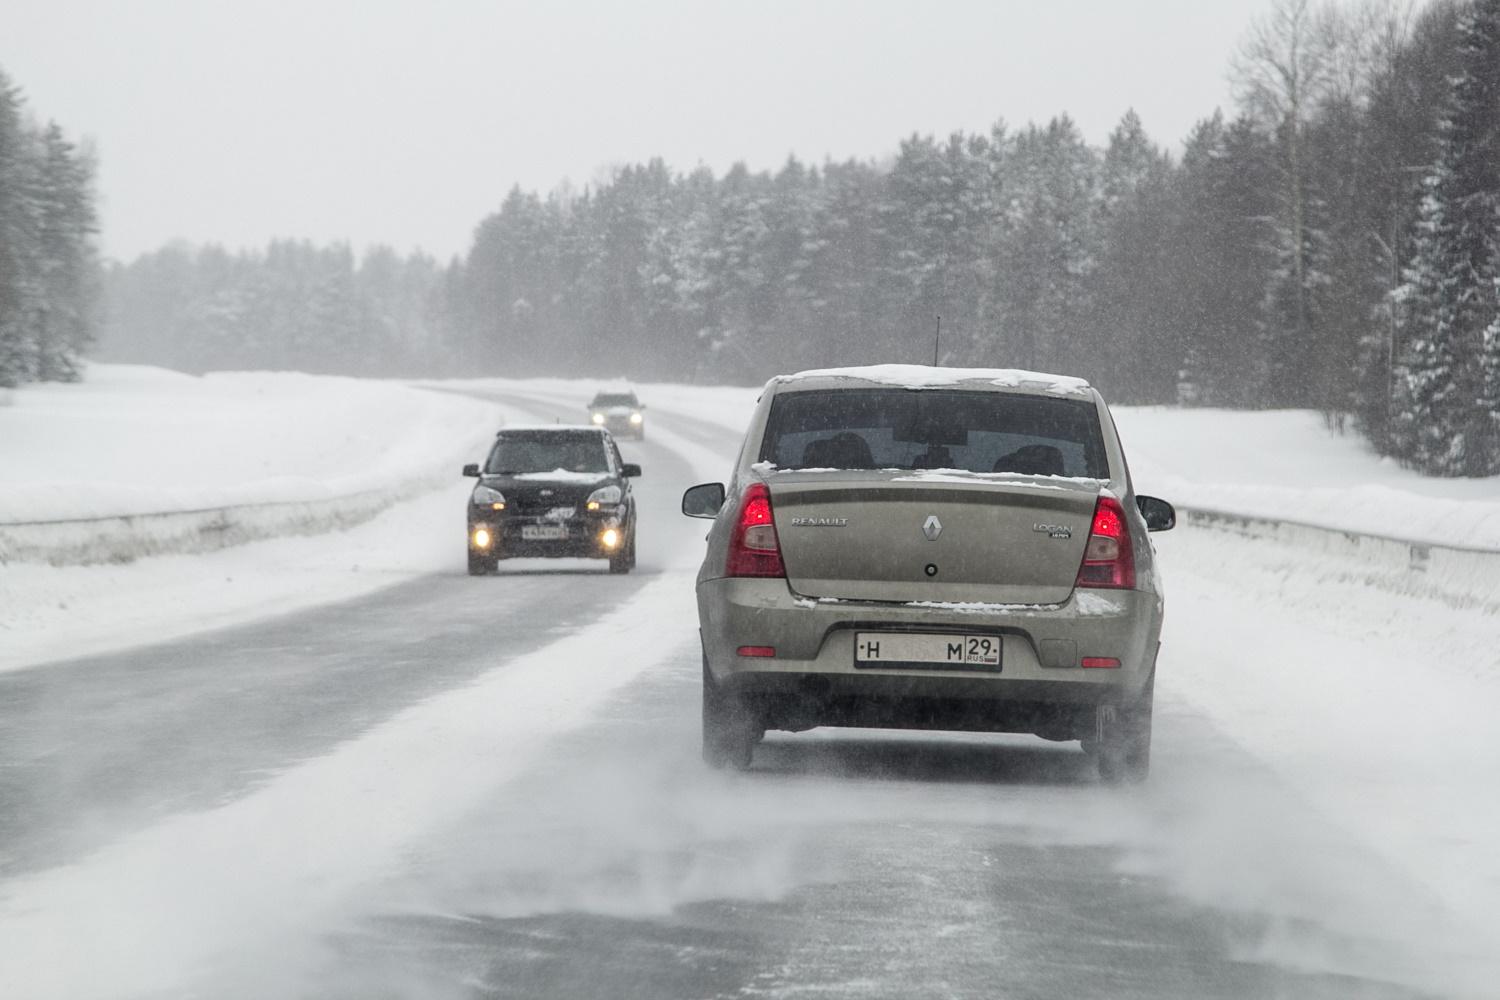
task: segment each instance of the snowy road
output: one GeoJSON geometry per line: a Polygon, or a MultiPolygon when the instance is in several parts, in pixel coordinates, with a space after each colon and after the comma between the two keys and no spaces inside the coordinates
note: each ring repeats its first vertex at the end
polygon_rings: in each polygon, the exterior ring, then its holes
{"type": "MultiPolygon", "coordinates": [[[[451,572],[419,577],[345,602],[148,647],[0,674],[0,879],[0,996],[427,997],[973,997],[1392,998],[1489,996],[1493,932],[1464,925],[1433,870],[1399,864],[1387,848],[1410,828],[1377,829],[1328,806],[1348,773],[1312,759],[1299,779],[1237,738],[1232,715],[1256,700],[1245,647],[1276,609],[1280,569],[1252,542],[1181,531],[1160,541],[1171,589],[1153,781],[1137,791],[1101,787],[1077,747],[1023,738],[820,731],[768,737],[751,774],[711,773],[697,758],[698,663],[691,586],[704,526],[676,513],[681,488],[727,471],[738,436],[654,407],[649,440],[622,449],[644,466],[640,570],[621,579],[588,562],[503,564],[501,577],[468,579],[457,547],[451,572]],[[1224,699],[1197,697],[1209,669],[1225,670],[1224,699]],[[1261,603],[1240,605],[1235,588],[1248,585],[1261,603]]],[[[1393,638],[1369,633],[1369,614],[1316,625],[1344,662],[1385,658],[1393,638]]],[[[507,403],[541,420],[577,418],[577,402],[540,392],[507,403]]],[[[1324,684],[1288,710],[1288,725],[1313,725],[1339,709],[1324,684]]],[[[1279,657],[1319,648],[1294,619],[1263,643],[1279,657]]],[[[458,506],[429,531],[458,536],[458,506]]],[[[1361,737],[1346,719],[1327,740],[1361,737]]],[[[1475,625],[1436,620],[1434,633],[1475,625]]]]}

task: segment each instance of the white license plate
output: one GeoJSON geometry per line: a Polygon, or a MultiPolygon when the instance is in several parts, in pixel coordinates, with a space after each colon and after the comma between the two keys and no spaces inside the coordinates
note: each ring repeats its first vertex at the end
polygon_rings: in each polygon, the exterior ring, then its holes
{"type": "Polygon", "coordinates": [[[521,530],[521,536],[523,540],[559,540],[568,538],[568,529],[566,525],[522,525],[521,530]]]}
{"type": "Polygon", "coordinates": [[[1000,667],[1001,637],[993,635],[884,633],[864,632],[855,635],[855,663],[868,665],[889,664],[919,664],[937,666],[949,665],[961,667],[1000,667]]]}

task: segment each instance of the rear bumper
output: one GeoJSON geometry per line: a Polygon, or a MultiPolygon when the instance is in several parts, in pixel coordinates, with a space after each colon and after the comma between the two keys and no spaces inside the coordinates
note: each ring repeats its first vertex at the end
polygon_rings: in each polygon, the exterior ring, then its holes
{"type": "Polygon", "coordinates": [[[806,728],[813,725],[1035,732],[1073,738],[1073,730],[1090,723],[1098,705],[1129,703],[1140,695],[1153,670],[1161,620],[1161,601],[1155,593],[1132,591],[1076,591],[1064,604],[953,609],[869,602],[814,601],[792,595],[785,580],[721,579],[701,582],[697,591],[704,647],[713,681],[754,708],[768,728],[806,728]],[[854,666],[856,632],[916,631],[1000,636],[1002,647],[1000,670],[854,666]],[[1083,657],[1110,657],[1121,661],[1117,669],[1082,668],[1083,657]],[[774,648],[775,656],[741,656],[737,650],[744,646],[774,648]]]}

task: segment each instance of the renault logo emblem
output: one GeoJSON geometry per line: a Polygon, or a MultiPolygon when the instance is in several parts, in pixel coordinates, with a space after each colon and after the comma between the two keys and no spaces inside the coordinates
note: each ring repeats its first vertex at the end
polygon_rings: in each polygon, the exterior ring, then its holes
{"type": "Polygon", "coordinates": [[[942,532],[942,524],[936,515],[929,515],[923,524],[922,531],[929,541],[936,541],[942,532]]]}

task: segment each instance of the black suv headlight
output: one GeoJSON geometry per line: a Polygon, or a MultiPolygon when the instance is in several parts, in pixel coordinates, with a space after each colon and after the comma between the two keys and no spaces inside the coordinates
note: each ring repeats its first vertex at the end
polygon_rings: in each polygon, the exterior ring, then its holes
{"type": "Polygon", "coordinates": [[[585,509],[589,511],[596,511],[612,508],[620,503],[623,494],[621,488],[616,485],[608,485],[599,488],[592,492],[587,499],[585,509]]]}
{"type": "Polygon", "coordinates": [[[475,488],[471,497],[471,503],[475,506],[482,507],[497,511],[505,509],[506,499],[501,492],[491,487],[481,485],[475,488]]]}

